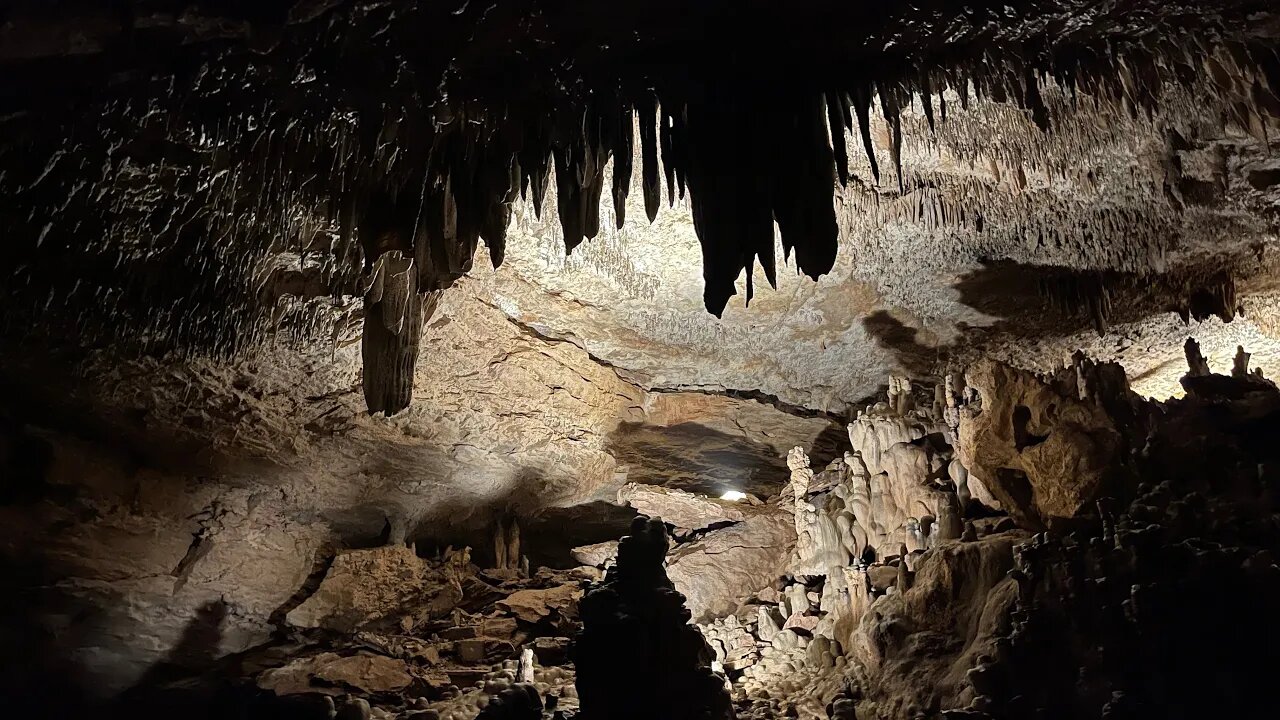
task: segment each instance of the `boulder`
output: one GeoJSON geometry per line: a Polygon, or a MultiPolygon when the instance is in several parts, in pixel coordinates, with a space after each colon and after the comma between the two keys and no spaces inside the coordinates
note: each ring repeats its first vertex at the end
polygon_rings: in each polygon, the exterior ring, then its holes
{"type": "Polygon", "coordinates": [[[677,590],[685,596],[687,606],[696,621],[732,613],[741,601],[772,582],[785,572],[795,541],[794,522],[790,513],[776,508],[768,507],[743,522],[714,530],[691,542],[680,545],[669,555],[667,573],[677,590]]]}
{"type": "Polygon", "coordinates": [[[455,652],[459,660],[464,663],[471,664],[477,664],[484,661],[486,654],[486,643],[484,639],[463,639],[457,642],[455,652]]]}
{"type": "Polygon", "coordinates": [[[335,653],[324,653],[317,655],[296,659],[283,666],[266,670],[257,679],[258,687],[272,692],[279,696],[317,692],[339,694],[334,690],[312,686],[312,680],[322,667],[341,658],[335,653]]]}
{"type": "Polygon", "coordinates": [[[279,695],[310,693],[339,694],[332,686],[339,686],[368,693],[397,692],[409,686],[414,681],[404,661],[376,654],[362,653],[348,657],[341,657],[334,652],[321,654],[295,660],[286,665],[263,672],[256,681],[259,687],[279,695]]]}
{"type": "Polygon", "coordinates": [[[561,637],[538,637],[533,642],[533,650],[539,665],[548,666],[556,666],[568,663],[568,651],[570,643],[569,638],[561,637]]]}
{"type": "Polygon", "coordinates": [[[618,541],[614,540],[573,548],[570,552],[571,557],[577,562],[583,565],[593,567],[603,567],[616,559],[618,541]]]}
{"type": "Polygon", "coordinates": [[[961,409],[958,452],[962,462],[1022,527],[1041,529],[1092,510],[1096,499],[1117,493],[1126,465],[1128,449],[1124,434],[1133,423],[1135,395],[1129,392],[1123,368],[1113,363],[1096,364],[1077,354],[1072,365],[1044,378],[994,361],[983,361],[968,370],[967,383],[978,390],[982,401],[961,409]]]}
{"type": "Polygon", "coordinates": [[[461,586],[441,568],[416,556],[411,549],[399,545],[339,553],[316,592],[286,616],[286,623],[299,628],[323,628],[340,632],[354,632],[362,630],[409,630],[419,623],[444,617],[462,600],[461,586]]]}
{"type": "Polygon", "coordinates": [[[412,683],[413,679],[404,661],[379,655],[361,653],[354,656],[336,659],[319,668],[314,676],[326,682],[357,689],[367,693],[394,692],[402,690],[412,683]]]}
{"type": "Polygon", "coordinates": [[[520,590],[497,602],[499,609],[513,615],[521,621],[534,624],[554,613],[574,615],[573,609],[584,592],[577,585],[562,585],[550,588],[520,590]]]}
{"type": "Polygon", "coordinates": [[[740,522],[748,518],[750,505],[744,505],[659,486],[628,483],[618,491],[618,503],[633,507],[641,514],[657,518],[682,530],[696,530],[727,522],[740,522]]]}

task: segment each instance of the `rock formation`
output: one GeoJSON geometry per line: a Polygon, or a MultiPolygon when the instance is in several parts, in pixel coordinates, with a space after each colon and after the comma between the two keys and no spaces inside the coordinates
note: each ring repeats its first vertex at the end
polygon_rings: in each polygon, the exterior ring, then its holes
{"type": "Polygon", "coordinates": [[[1137,490],[1131,500],[1110,500],[1087,510],[1098,515],[1097,525],[1067,535],[1041,534],[1018,548],[1017,591],[1011,625],[1002,631],[998,646],[970,674],[974,697],[967,717],[1159,717],[1221,714],[1246,716],[1267,711],[1266,674],[1249,655],[1258,638],[1276,632],[1276,617],[1257,605],[1280,590],[1280,572],[1275,563],[1275,519],[1280,508],[1273,490],[1276,446],[1258,442],[1280,423],[1280,395],[1274,386],[1250,376],[1214,375],[1200,354],[1189,352],[1188,380],[1199,392],[1161,404],[1146,430],[1135,463],[1137,490]],[[1029,658],[1056,657],[1051,672],[1027,671],[1029,658]],[[1204,672],[1213,666],[1214,690],[1206,691],[1204,672]],[[1141,677],[1123,673],[1119,668],[1143,667],[1141,677]],[[1247,616],[1247,631],[1237,620],[1247,616]]]}
{"type": "Polygon", "coordinates": [[[573,649],[582,719],[638,720],[651,717],[717,719],[734,717],[722,681],[710,670],[712,652],[697,629],[689,624],[690,615],[681,596],[667,578],[663,565],[668,546],[667,531],[660,521],[641,516],[633,522],[631,534],[620,540],[617,564],[609,570],[605,580],[584,597],[580,609],[584,627],[573,649]]]}
{"type": "Polygon", "coordinates": [[[295,627],[306,628],[320,627],[348,633],[364,630],[408,632],[421,623],[446,617],[462,601],[463,589],[460,579],[449,572],[452,556],[438,566],[418,558],[411,549],[400,546],[388,546],[372,550],[343,552],[337,556],[316,592],[286,616],[286,621],[295,627]]]}
{"type": "Polygon", "coordinates": [[[798,558],[794,571],[800,575],[828,575],[829,569],[847,566],[852,561],[871,561],[897,551],[899,545],[906,544],[911,551],[922,550],[939,541],[959,538],[963,512],[948,474],[951,448],[946,440],[945,425],[929,410],[915,410],[904,398],[908,390],[900,389],[891,399],[910,414],[902,415],[883,402],[867,409],[849,427],[849,437],[854,449],[815,477],[802,448],[793,449],[787,459],[792,471],[790,493],[794,498],[798,558]]]}
{"type": "Polygon", "coordinates": [[[1123,369],[1116,364],[1096,364],[1077,354],[1071,365],[1043,378],[993,362],[983,362],[968,371],[966,381],[983,399],[965,407],[960,424],[958,455],[962,462],[1018,521],[1026,527],[1041,528],[1074,517],[1101,498],[1122,493],[1130,449],[1129,439],[1137,434],[1137,419],[1123,369]]]}
{"type": "Polygon", "coordinates": [[[1269,0],[1009,0],[999,3],[883,3],[246,0],[2,0],[0,17],[0,499],[0,697],[13,717],[301,717],[385,720],[574,716],[578,679],[599,717],[617,717],[599,688],[647,696],[649,715],[722,714],[724,684],[740,717],[1091,717],[1260,716],[1269,665],[1242,661],[1268,633],[1276,592],[1275,368],[1280,361],[1280,160],[1280,10],[1269,0]],[[611,636],[645,649],[577,667],[568,657],[583,603],[611,636]],[[637,512],[666,521],[664,540],[614,542],[637,512]],[[600,674],[622,662],[634,687],[600,674]],[[697,646],[687,620],[697,620],[711,649],[697,646]],[[609,570],[592,602],[581,592],[609,570]],[[619,616],[658,628],[644,637],[619,616]]]}
{"type": "Polygon", "coordinates": [[[641,514],[661,518],[672,525],[682,534],[720,524],[740,522],[748,518],[752,511],[750,507],[731,502],[701,496],[681,490],[630,483],[620,489],[617,496],[618,502],[633,507],[641,514]]]}
{"type": "Polygon", "coordinates": [[[686,596],[686,606],[696,619],[732,612],[739,600],[784,572],[795,542],[792,519],[781,508],[771,507],[754,514],[743,522],[714,530],[689,542],[678,545],[671,551],[667,573],[676,589],[686,596]]]}

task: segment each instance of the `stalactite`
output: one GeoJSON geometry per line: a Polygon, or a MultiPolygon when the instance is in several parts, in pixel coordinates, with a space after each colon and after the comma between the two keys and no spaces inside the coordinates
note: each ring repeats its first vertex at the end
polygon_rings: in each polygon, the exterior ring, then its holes
{"type": "Polygon", "coordinates": [[[436,295],[425,296],[419,292],[413,260],[395,252],[383,255],[375,267],[371,284],[365,298],[365,318],[362,339],[362,355],[364,367],[363,385],[366,402],[370,413],[382,412],[391,415],[408,407],[412,398],[413,378],[423,326],[434,308],[436,295]]]}
{"type": "Polygon", "coordinates": [[[612,149],[613,160],[612,195],[617,229],[622,229],[625,222],[626,201],[630,192],[634,146],[634,119],[631,107],[626,107],[618,115],[616,125],[615,143],[612,149]]]}
{"type": "Polygon", "coordinates": [[[661,192],[659,176],[657,139],[657,125],[658,118],[656,105],[651,94],[645,94],[637,106],[638,121],[640,130],[642,161],[642,180],[646,214],[651,224],[655,220],[659,209],[661,192]]]}
{"type": "MultiPolygon", "coordinates": [[[[872,219],[908,220],[932,231],[954,228],[1022,234],[1031,249],[1096,246],[1099,237],[1119,237],[1097,264],[1115,261],[1123,247],[1144,247],[1160,263],[1169,226],[1144,206],[1079,210],[1041,191],[1066,173],[1061,157],[1153,126],[1163,113],[1193,97],[1268,145],[1279,108],[1280,61],[1266,39],[1232,30],[1238,11],[1214,2],[1166,18],[1158,2],[1136,2],[1109,9],[1105,21],[1147,23],[1141,36],[1107,30],[1092,18],[1049,46],[1045,33],[1061,26],[1061,16],[1030,22],[1023,8],[1002,15],[981,10],[937,48],[873,52],[851,45],[853,80],[834,71],[815,74],[812,85],[733,81],[704,66],[681,67],[680,77],[639,57],[643,43],[593,50],[588,64],[564,48],[546,19],[531,13],[513,33],[506,12],[454,14],[429,4],[402,10],[395,24],[368,9],[337,8],[331,20],[285,30],[286,38],[268,51],[243,52],[232,39],[212,50],[193,37],[180,70],[131,73],[58,99],[59,113],[26,115],[22,88],[4,96],[6,132],[25,140],[1,142],[0,192],[13,201],[1,214],[14,231],[5,253],[24,274],[6,280],[5,301],[25,314],[58,313],[86,336],[128,333],[159,349],[236,354],[275,334],[321,327],[307,303],[260,308],[258,270],[272,253],[317,231],[300,227],[301,207],[335,236],[325,283],[332,296],[356,295],[361,266],[378,262],[380,229],[408,239],[420,293],[443,289],[467,271],[479,239],[500,265],[514,197],[529,196],[540,216],[554,161],[559,216],[568,250],[597,234],[606,164],[613,160],[612,200],[618,225],[624,224],[637,113],[646,215],[653,222],[661,199],[660,158],[670,205],[687,191],[703,249],[707,307],[720,313],[744,270],[749,298],[755,261],[775,283],[772,222],[777,220],[787,258],[794,247],[799,270],[815,278],[833,267],[836,240],[832,188],[854,180],[844,139],[856,123],[874,182],[881,176],[869,125],[874,91],[878,90],[899,192],[856,203],[872,219]],[[994,187],[923,186],[902,168],[904,142],[954,149],[960,162],[990,162],[997,180],[1022,190],[1016,198],[994,187]],[[1010,103],[1041,132],[1033,139],[1015,117],[957,143],[946,106],[948,87],[970,111],[970,96],[1010,103]],[[701,108],[692,88],[720,83],[736,88],[732,116],[701,108]],[[494,78],[491,38],[499,30],[510,46],[502,77],[494,78]],[[93,266],[82,288],[42,267],[93,266]],[[176,268],[160,279],[122,272],[136,263],[176,268]],[[436,26],[438,45],[420,53],[399,52],[436,26]],[[1108,128],[1062,121],[1092,108],[1108,128]],[[906,113],[918,93],[924,120],[906,113]],[[150,191],[135,186],[149,172],[150,191]]],[[[1181,310],[1188,316],[1235,316],[1234,285],[1215,281],[1194,289],[1181,310]]],[[[922,9],[894,9],[923,30],[940,28],[922,9]]],[[[1179,173],[1169,171],[1161,201],[1180,206],[1179,173]]],[[[1109,310],[1102,300],[1085,303],[1101,326],[1109,310]]]]}
{"type": "Polygon", "coordinates": [[[864,149],[876,183],[880,182],[880,173],[871,136],[870,119],[871,94],[869,88],[859,86],[854,89],[852,96],[852,104],[856,113],[864,149]]]}
{"type": "Polygon", "coordinates": [[[835,157],[836,170],[841,187],[847,187],[850,175],[849,171],[847,151],[845,140],[846,125],[844,124],[845,114],[842,110],[842,103],[837,97],[837,93],[827,93],[825,100],[832,146],[835,157]]]}

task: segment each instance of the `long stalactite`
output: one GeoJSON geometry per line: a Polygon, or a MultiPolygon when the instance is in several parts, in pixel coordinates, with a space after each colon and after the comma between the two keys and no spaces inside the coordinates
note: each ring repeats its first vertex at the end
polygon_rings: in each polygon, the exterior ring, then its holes
{"type": "MultiPolygon", "coordinates": [[[[756,263],[776,286],[775,223],[785,258],[815,280],[832,269],[838,248],[836,186],[891,182],[904,197],[911,186],[902,161],[902,114],[918,101],[931,129],[947,120],[946,96],[1017,105],[1047,134],[1055,131],[1043,88],[1053,84],[1081,103],[1153,116],[1168,85],[1208,87],[1225,118],[1264,138],[1279,108],[1280,66],[1274,38],[1238,29],[1267,4],[1229,0],[1173,10],[1157,2],[930,3],[901,9],[758,3],[731,12],[719,2],[687,10],[680,30],[659,20],[674,4],[613,10],[521,0],[486,4],[302,3],[225,22],[230,38],[177,22],[123,25],[90,63],[37,47],[0,60],[32,71],[1,95],[0,192],[10,199],[0,216],[13,231],[1,254],[11,325],[71,324],[84,334],[134,337],[160,349],[231,354],[248,351],[273,330],[250,281],[268,249],[292,248],[304,255],[327,243],[330,256],[349,258],[324,268],[330,294],[352,295],[387,251],[413,259],[415,293],[439,293],[467,272],[478,241],[500,265],[513,201],[529,197],[541,214],[554,171],[556,208],[567,252],[599,235],[606,182],[619,226],[631,185],[633,148],[639,143],[642,190],[650,222],[657,216],[664,188],[668,206],[687,196],[702,249],[706,310],[720,316],[745,273],[748,303],[756,263]],[[845,135],[860,137],[873,177],[855,177],[845,150],[845,135]],[[879,112],[889,127],[888,157],[876,157],[872,115],[879,112]],[[166,41],[163,69],[142,41],[166,41]],[[73,92],[41,93],[36,85],[51,78],[73,92]]],[[[409,402],[407,392],[369,394],[369,408],[395,412],[409,402]]],[[[366,369],[402,366],[379,354],[395,343],[366,342],[366,369]]],[[[383,322],[373,302],[364,322],[383,322]]]]}

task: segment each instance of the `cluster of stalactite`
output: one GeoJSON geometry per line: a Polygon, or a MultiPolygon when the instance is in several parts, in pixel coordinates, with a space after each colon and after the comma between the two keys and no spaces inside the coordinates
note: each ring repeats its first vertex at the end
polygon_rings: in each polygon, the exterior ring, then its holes
{"type": "MultiPolygon", "coordinates": [[[[882,167],[893,167],[902,193],[902,111],[918,101],[930,127],[948,118],[947,96],[1015,105],[1045,131],[1054,123],[1041,89],[1052,82],[1087,109],[1090,102],[1154,115],[1167,86],[1207,85],[1213,105],[1265,136],[1266,118],[1279,114],[1280,59],[1266,40],[1230,41],[1229,28],[1266,4],[1229,0],[1171,13],[1154,1],[1099,8],[1083,0],[895,10],[836,9],[818,18],[808,7],[733,9],[712,2],[698,8],[585,8],[571,16],[540,0],[419,6],[301,3],[240,19],[247,33],[233,42],[173,36],[193,23],[126,25],[119,51],[73,65],[32,61],[32,72],[0,98],[6,142],[0,144],[0,192],[12,200],[0,215],[13,232],[3,252],[9,323],[70,336],[134,337],[156,347],[234,354],[256,346],[275,326],[257,283],[267,259],[282,252],[319,256],[316,297],[366,295],[366,313],[365,361],[384,376],[365,380],[371,407],[393,412],[408,402],[419,336],[436,294],[467,272],[480,239],[501,264],[513,201],[527,197],[540,213],[553,172],[566,252],[598,234],[606,176],[618,224],[624,220],[636,143],[647,215],[688,195],[703,253],[706,309],[719,316],[745,272],[749,301],[754,264],[775,280],[774,225],[800,271],[816,279],[833,268],[839,235],[833,201],[835,184],[880,183],[882,167]],[[872,177],[854,177],[845,136],[861,138],[872,177]],[[877,157],[871,129],[874,114],[888,124],[889,158],[877,157]],[[660,17],[666,9],[688,20],[677,30],[660,17]],[[52,77],[61,93],[38,92],[52,77]]],[[[965,214],[943,204],[922,201],[919,211],[942,221],[965,214]]]]}
{"type": "MultiPolygon", "coordinates": [[[[1115,315],[1115,297],[1120,296],[1126,306],[1138,305],[1132,301],[1135,296],[1141,295],[1178,313],[1185,323],[1216,317],[1228,323],[1234,319],[1238,308],[1235,279],[1230,270],[1186,271],[1159,276],[1054,268],[1041,271],[1038,281],[1041,296],[1051,309],[1067,317],[1082,316],[1089,319],[1099,334],[1105,334],[1115,315]]],[[[1136,319],[1120,313],[1122,320],[1136,319]]]]}

